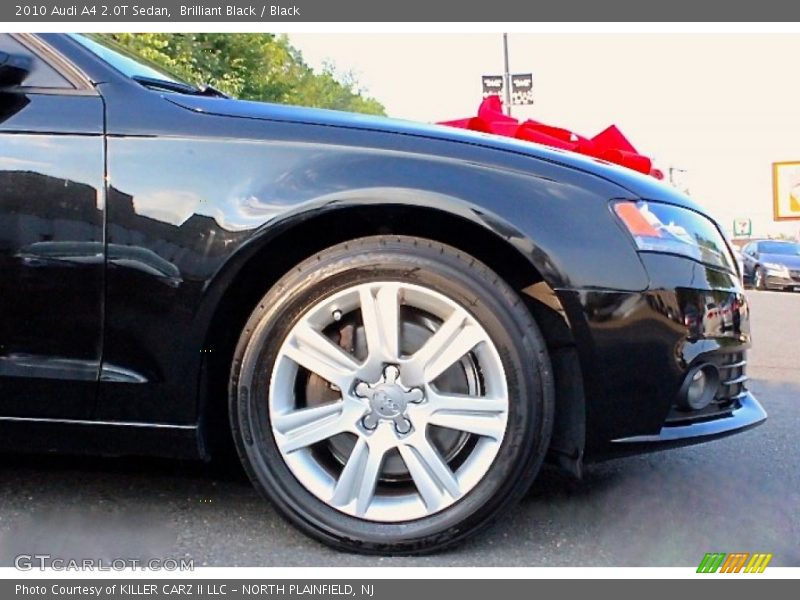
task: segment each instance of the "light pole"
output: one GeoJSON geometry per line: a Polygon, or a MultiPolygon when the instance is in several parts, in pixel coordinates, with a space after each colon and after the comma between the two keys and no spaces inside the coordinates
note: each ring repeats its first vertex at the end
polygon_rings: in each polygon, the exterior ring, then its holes
{"type": "Polygon", "coordinates": [[[509,58],[508,43],[508,34],[503,32],[504,62],[504,84],[505,106],[507,115],[511,116],[511,100],[510,83],[511,85],[510,76],[509,58]]]}

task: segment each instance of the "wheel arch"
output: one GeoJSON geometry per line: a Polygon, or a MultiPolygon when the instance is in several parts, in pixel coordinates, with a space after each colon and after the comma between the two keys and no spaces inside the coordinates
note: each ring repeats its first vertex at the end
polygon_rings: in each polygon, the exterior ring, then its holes
{"type": "Polygon", "coordinates": [[[374,204],[353,205],[305,214],[282,225],[267,229],[250,241],[220,280],[223,290],[213,309],[203,348],[212,350],[203,356],[198,404],[201,449],[206,457],[232,446],[228,437],[227,382],[235,346],[244,323],[259,300],[290,269],[310,256],[336,244],[360,237],[397,234],[430,239],[452,246],[478,259],[496,272],[519,293],[541,328],[550,352],[556,381],[556,412],[550,458],[571,473],[579,476],[585,437],[585,410],[582,385],[576,386],[580,373],[572,334],[557,296],[543,274],[548,267],[540,268],[520,250],[520,246],[531,248],[536,246],[514,231],[512,227],[481,215],[481,219],[472,219],[458,213],[418,204],[374,204]]]}

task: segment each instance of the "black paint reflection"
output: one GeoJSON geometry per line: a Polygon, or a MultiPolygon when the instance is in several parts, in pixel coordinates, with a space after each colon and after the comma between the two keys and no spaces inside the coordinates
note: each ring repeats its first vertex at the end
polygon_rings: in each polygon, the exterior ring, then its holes
{"type": "Polygon", "coordinates": [[[16,353],[99,360],[97,347],[103,270],[102,229],[103,212],[97,208],[98,189],[86,184],[27,171],[0,171],[0,270],[4,274],[0,280],[0,354],[16,353]]]}
{"type": "Polygon", "coordinates": [[[13,94],[0,92],[0,124],[12,118],[30,104],[30,100],[27,95],[19,94],[13,94]]]}

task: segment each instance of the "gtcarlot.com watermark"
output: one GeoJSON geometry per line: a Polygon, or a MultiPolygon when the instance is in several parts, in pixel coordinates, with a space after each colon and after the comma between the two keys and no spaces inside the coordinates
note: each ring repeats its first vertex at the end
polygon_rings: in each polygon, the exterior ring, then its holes
{"type": "Polygon", "coordinates": [[[152,558],[148,559],[126,558],[114,558],[110,559],[96,558],[65,558],[44,554],[20,554],[15,557],[14,564],[15,568],[22,571],[41,570],[68,571],[124,571],[129,569],[147,571],[194,571],[194,560],[185,558],[152,558]]]}

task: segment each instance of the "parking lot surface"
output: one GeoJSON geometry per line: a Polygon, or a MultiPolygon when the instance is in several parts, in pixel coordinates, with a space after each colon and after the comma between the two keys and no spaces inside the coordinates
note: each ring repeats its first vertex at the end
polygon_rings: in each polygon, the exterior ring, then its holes
{"type": "Polygon", "coordinates": [[[800,566],[800,299],[800,294],[749,291],[755,345],[749,356],[750,387],[770,415],[767,423],[751,431],[707,444],[588,466],[584,481],[573,481],[550,469],[544,470],[523,503],[489,530],[458,549],[429,557],[366,557],[336,552],[306,538],[286,523],[253,490],[240,472],[222,473],[202,463],[156,460],[0,455],[0,565],[11,566],[17,554],[45,553],[64,558],[192,558],[197,566],[696,566],[706,552],[772,552],[772,566],[800,566]]]}

